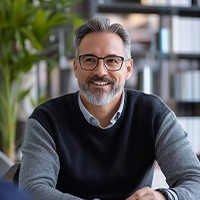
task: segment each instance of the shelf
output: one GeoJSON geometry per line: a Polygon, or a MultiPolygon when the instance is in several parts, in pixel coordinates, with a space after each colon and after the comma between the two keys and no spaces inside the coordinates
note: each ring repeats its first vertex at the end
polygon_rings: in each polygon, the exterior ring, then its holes
{"type": "Polygon", "coordinates": [[[188,54],[184,53],[170,53],[172,54],[168,53],[170,54],[164,53],[160,53],[160,57],[164,58],[168,58],[166,59],[170,58],[185,59],[196,59],[200,60],[200,54],[196,54],[186,53],[188,54]]]}
{"type": "MultiPolygon", "coordinates": [[[[175,59],[173,60],[180,59],[185,59],[192,60],[197,59],[195,60],[200,60],[200,54],[188,54],[190,53],[186,54],[185,53],[183,54],[178,54],[174,53],[170,54],[169,52],[169,54],[165,53],[155,53],[155,57],[163,59],[175,59]]],[[[148,52],[148,50],[146,51],[142,51],[144,52],[138,51],[133,49],[132,52],[132,53],[134,56],[142,58],[142,57],[145,58],[148,52]]]]}
{"type": "Polygon", "coordinates": [[[199,17],[200,15],[200,8],[196,6],[188,7],[180,7],[160,6],[147,6],[136,3],[129,3],[115,2],[113,2],[111,3],[98,4],[97,7],[97,12],[104,13],[108,13],[127,14],[133,13],[150,14],[169,15],[189,16],[194,17],[199,17]]]}
{"type": "Polygon", "coordinates": [[[178,113],[177,111],[177,116],[194,116],[192,117],[197,116],[195,117],[200,116],[200,102],[190,102],[182,101],[184,102],[177,101],[176,108],[177,106],[178,113]]]}

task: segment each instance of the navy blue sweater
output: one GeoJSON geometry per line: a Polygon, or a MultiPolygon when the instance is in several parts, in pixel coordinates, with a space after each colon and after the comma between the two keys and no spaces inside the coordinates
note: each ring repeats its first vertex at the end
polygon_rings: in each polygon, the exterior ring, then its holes
{"type": "Polygon", "coordinates": [[[30,118],[36,119],[49,133],[55,142],[60,161],[60,171],[56,188],[64,193],[68,193],[86,199],[92,199],[98,196],[101,199],[124,199],[128,197],[138,189],[147,186],[151,186],[152,182],[154,161],[155,161],[155,138],[163,119],[170,111],[168,107],[157,97],[152,95],[148,96],[138,91],[133,91],[125,90],[125,102],[123,111],[119,119],[113,127],[106,129],[101,129],[91,125],[86,121],[78,105],[78,92],[66,95],[50,100],[36,108],[30,118]]]}

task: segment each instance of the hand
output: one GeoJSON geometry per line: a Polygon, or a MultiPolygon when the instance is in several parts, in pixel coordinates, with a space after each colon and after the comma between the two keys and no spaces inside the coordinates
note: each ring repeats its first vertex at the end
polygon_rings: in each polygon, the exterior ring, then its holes
{"type": "Polygon", "coordinates": [[[148,187],[143,187],[145,188],[140,189],[133,194],[133,195],[126,199],[127,200],[166,200],[166,198],[159,192],[152,189],[148,187]]]}

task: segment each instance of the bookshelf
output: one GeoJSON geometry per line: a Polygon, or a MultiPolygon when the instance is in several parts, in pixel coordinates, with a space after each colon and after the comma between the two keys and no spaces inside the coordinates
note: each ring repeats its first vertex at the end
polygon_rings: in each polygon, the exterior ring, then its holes
{"type": "MultiPolygon", "coordinates": [[[[149,63],[153,66],[150,79],[153,80],[153,88],[152,92],[160,96],[175,112],[179,121],[185,130],[190,133],[189,136],[195,151],[199,156],[200,152],[200,76],[200,1],[198,0],[134,0],[85,0],[83,10],[88,10],[88,12],[84,12],[84,18],[90,18],[94,16],[122,16],[123,19],[127,19],[130,14],[149,16],[152,15],[158,18],[158,25],[157,29],[153,31],[149,39],[139,39],[133,40],[133,57],[135,65],[135,69],[138,73],[134,77],[137,81],[135,88],[140,89],[142,81],[137,77],[142,77],[144,80],[144,72],[139,65],[145,66],[145,63],[149,63]]],[[[131,34],[135,35],[136,28],[131,34]]],[[[135,83],[133,80],[130,84],[135,83]]],[[[141,32],[145,32],[141,28],[141,32]]]]}
{"type": "Polygon", "coordinates": [[[105,3],[99,3],[97,6],[96,11],[102,13],[115,13],[119,14],[136,13],[151,14],[168,15],[172,15],[177,14],[180,16],[188,16],[195,17],[193,16],[199,17],[200,15],[199,11],[199,7],[195,6],[191,6],[190,8],[186,7],[177,6],[173,6],[173,7],[168,5],[164,6],[156,5],[150,5],[152,6],[147,5],[143,5],[139,3],[131,3],[124,1],[119,2],[111,1],[105,1],[105,3]]]}

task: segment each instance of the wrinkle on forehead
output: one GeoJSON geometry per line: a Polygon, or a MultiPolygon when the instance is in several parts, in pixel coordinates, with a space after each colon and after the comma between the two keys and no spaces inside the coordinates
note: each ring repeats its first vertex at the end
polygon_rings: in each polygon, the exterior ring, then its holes
{"type": "Polygon", "coordinates": [[[79,50],[79,54],[92,54],[97,56],[102,57],[109,55],[117,55],[125,57],[124,56],[125,54],[124,49],[124,45],[122,39],[118,35],[114,33],[100,32],[93,32],[86,35],[81,42],[79,50]]]}

